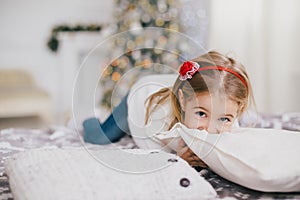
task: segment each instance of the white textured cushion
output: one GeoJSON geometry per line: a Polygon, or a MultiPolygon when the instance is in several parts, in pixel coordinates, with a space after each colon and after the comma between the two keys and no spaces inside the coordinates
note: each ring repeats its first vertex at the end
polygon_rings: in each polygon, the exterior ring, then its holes
{"type": "Polygon", "coordinates": [[[183,125],[178,123],[170,131],[159,134],[156,137],[160,140],[173,138],[176,140],[181,137],[195,153],[214,171],[223,177],[234,182],[249,188],[257,190],[271,192],[293,192],[300,191],[300,133],[291,131],[255,128],[239,128],[235,129],[229,133],[215,134],[209,134],[205,131],[201,131],[196,129],[188,129],[183,125]]]}
{"type": "Polygon", "coordinates": [[[124,150],[117,149],[109,150],[88,150],[83,149],[72,149],[32,150],[15,155],[6,161],[5,165],[14,199],[18,200],[22,199],[37,200],[66,200],[70,199],[77,200],[120,199],[168,199],[172,200],[177,199],[212,199],[216,197],[216,193],[213,189],[211,185],[184,161],[175,155],[156,150],[156,152],[138,149],[124,150]],[[184,182],[185,188],[180,183],[184,177],[190,182],[184,182]],[[172,162],[168,161],[170,158],[172,162]]]}

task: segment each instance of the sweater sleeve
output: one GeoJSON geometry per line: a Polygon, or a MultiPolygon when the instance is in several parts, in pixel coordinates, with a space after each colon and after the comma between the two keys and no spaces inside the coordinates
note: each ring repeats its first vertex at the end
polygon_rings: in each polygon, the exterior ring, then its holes
{"type": "MultiPolygon", "coordinates": [[[[128,106],[128,122],[130,131],[133,138],[136,143],[140,148],[149,149],[159,149],[164,148],[163,144],[159,141],[153,137],[157,132],[166,131],[170,123],[171,118],[170,114],[171,108],[169,100],[160,106],[150,115],[149,121],[146,126],[145,123],[146,105],[145,103],[148,97],[152,94],[158,91],[163,88],[168,87],[172,87],[178,75],[172,74],[167,75],[154,75],[146,76],[137,81],[133,86],[130,91],[127,102],[128,106]]],[[[169,149],[164,149],[167,151],[169,149]]]]}

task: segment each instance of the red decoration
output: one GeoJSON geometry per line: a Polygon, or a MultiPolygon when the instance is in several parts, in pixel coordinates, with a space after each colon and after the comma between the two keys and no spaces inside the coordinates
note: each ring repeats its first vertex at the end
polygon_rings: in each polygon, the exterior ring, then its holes
{"type": "Polygon", "coordinates": [[[197,72],[200,67],[199,64],[193,61],[187,61],[183,63],[180,68],[179,72],[180,76],[179,79],[182,80],[182,81],[187,79],[191,79],[193,75],[197,72]]]}

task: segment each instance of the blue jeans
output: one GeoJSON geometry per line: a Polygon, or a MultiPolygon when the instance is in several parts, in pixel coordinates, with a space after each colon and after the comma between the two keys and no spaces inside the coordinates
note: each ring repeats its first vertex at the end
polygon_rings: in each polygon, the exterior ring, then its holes
{"type": "Polygon", "coordinates": [[[116,142],[126,134],[130,133],[127,120],[128,112],[127,102],[128,94],[122,99],[122,100],[120,104],[116,107],[113,110],[113,111],[103,124],[101,124],[98,119],[94,117],[88,119],[83,122],[84,132],[84,141],[89,143],[98,144],[108,144],[114,142],[116,142]]]}

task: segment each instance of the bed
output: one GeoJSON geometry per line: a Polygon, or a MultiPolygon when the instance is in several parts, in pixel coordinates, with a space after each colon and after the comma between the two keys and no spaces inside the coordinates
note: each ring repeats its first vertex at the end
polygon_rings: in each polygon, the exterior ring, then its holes
{"type": "MultiPolygon", "coordinates": [[[[67,127],[53,126],[45,130],[27,129],[9,129],[1,130],[0,135],[0,199],[13,199],[13,197],[10,186],[9,187],[8,177],[4,169],[4,163],[6,159],[19,152],[29,149],[41,148],[54,149],[59,148],[61,149],[73,147],[78,147],[82,146],[82,142],[79,138],[78,133],[67,127]]],[[[224,179],[212,171],[208,169],[195,168],[198,174],[206,179],[213,187],[217,194],[219,199],[300,199],[300,192],[294,193],[266,193],[252,190],[236,184],[224,179]]],[[[276,128],[300,131],[300,113],[286,113],[284,114],[273,115],[265,114],[260,114],[260,118],[259,123],[255,126],[266,128],[276,128]]],[[[127,149],[139,149],[130,136],[126,136],[113,145],[106,145],[101,148],[107,149],[117,147],[127,149]]]]}

